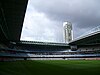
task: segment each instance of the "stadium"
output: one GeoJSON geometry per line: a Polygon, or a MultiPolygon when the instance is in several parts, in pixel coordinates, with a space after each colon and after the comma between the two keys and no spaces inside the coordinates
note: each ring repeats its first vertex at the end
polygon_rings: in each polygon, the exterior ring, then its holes
{"type": "Polygon", "coordinates": [[[100,38],[99,40],[100,34],[100,26],[98,26],[90,31],[79,37],[74,40],[73,40],[68,43],[57,43],[47,42],[29,41],[20,41],[21,32],[23,24],[23,22],[25,14],[28,1],[29,0],[1,0],[0,3],[0,62],[0,75],[23,75],[21,74],[28,75],[36,74],[37,75],[42,74],[46,75],[47,73],[48,75],[55,74],[77,74],[77,75],[84,74],[89,74],[94,75],[99,74],[100,68],[100,61],[99,63],[100,57],[100,38]],[[18,71],[18,72],[15,71],[19,70],[18,71]],[[11,61],[13,62],[10,62],[11,61]]]}

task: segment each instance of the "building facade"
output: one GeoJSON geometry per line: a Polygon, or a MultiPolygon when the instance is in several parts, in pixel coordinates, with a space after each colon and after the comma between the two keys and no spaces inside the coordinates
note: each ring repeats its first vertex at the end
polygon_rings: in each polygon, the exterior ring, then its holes
{"type": "Polygon", "coordinates": [[[64,42],[66,43],[70,42],[73,38],[72,25],[70,22],[65,22],[63,23],[64,31],[64,42]]]}

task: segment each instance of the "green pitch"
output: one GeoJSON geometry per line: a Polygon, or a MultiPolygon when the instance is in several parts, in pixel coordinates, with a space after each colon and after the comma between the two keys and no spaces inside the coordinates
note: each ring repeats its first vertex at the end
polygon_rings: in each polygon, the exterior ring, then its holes
{"type": "Polygon", "coordinates": [[[7,62],[0,62],[0,75],[100,75],[100,61],[98,60],[39,60],[35,61],[23,61],[7,62]]]}

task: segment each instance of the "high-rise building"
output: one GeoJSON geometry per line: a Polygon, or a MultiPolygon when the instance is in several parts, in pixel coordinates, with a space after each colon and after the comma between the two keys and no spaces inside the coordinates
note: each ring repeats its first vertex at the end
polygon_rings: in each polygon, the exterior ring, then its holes
{"type": "Polygon", "coordinates": [[[72,32],[73,34],[72,30],[72,26],[71,22],[65,22],[63,23],[64,31],[64,42],[66,43],[70,42],[73,38],[73,36],[72,32]]]}

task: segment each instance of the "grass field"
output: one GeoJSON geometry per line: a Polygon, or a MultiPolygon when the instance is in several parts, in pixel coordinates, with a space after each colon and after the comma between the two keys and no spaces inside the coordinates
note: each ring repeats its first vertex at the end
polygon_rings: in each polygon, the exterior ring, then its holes
{"type": "Polygon", "coordinates": [[[37,60],[33,61],[22,61],[6,62],[0,62],[0,75],[100,75],[100,61],[98,60],[37,60]]]}

